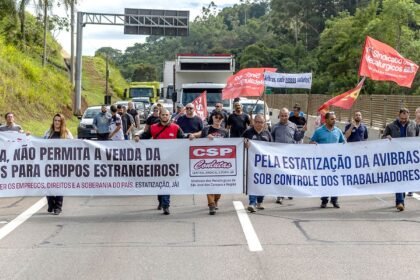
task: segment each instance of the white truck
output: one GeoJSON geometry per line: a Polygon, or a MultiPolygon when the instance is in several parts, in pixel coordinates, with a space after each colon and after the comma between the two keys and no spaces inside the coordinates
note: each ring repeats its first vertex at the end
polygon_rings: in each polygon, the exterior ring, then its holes
{"type": "MultiPolygon", "coordinates": [[[[164,85],[175,84],[176,102],[185,105],[191,102],[204,91],[207,91],[207,107],[209,113],[215,108],[215,104],[219,102],[223,103],[225,109],[229,111],[232,106],[232,100],[222,100],[222,89],[225,87],[227,79],[234,73],[235,67],[235,60],[233,55],[228,54],[208,55],[178,54],[174,63],[175,67],[171,66],[175,71],[175,75],[172,75],[172,82],[164,81],[164,85]]],[[[170,63],[165,61],[165,66],[170,67],[170,63]]],[[[164,74],[165,77],[170,75],[164,74]]]]}

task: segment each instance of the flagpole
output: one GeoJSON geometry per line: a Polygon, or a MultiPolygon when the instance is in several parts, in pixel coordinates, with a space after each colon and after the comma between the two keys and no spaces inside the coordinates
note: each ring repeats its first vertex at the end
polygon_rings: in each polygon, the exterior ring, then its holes
{"type": "MultiPolygon", "coordinates": [[[[307,111],[307,122],[309,118],[309,113],[311,102],[311,89],[310,87],[307,101],[307,109],[306,107],[307,111]]],[[[311,76],[313,80],[313,78],[312,71],[311,72],[311,76]]]]}
{"type": "Polygon", "coordinates": [[[266,121],[266,119],[265,118],[267,113],[266,110],[266,91],[265,76],[265,69],[264,72],[264,84],[263,99],[264,116],[264,125],[266,121]]]}

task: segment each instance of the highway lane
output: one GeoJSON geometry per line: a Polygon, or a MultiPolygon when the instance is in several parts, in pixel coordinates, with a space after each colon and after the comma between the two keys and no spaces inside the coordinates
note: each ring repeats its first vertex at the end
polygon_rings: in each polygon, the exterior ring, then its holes
{"type": "MultiPolygon", "coordinates": [[[[155,209],[157,201],[155,196],[122,197],[65,197],[63,211],[58,217],[48,214],[45,206],[7,236],[0,240],[0,279],[219,279],[393,279],[397,278],[420,279],[418,256],[420,255],[420,201],[414,198],[407,198],[405,211],[400,213],[395,210],[392,195],[350,197],[340,198],[342,209],[319,209],[320,200],[315,198],[286,200],[283,205],[274,204],[274,198],[266,198],[266,209],[248,215],[262,247],[261,252],[251,252],[232,202],[240,201],[247,207],[247,198],[243,195],[223,195],[219,212],[214,216],[208,216],[205,196],[172,196],[171,215],[165,216],[155,209]]],[[[41,198],[4,198],[0,199],[0,230],[41,198]]]]}

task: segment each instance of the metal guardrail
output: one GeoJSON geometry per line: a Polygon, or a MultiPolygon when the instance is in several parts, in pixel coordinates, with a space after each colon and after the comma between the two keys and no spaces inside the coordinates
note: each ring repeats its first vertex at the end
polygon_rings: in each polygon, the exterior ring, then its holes
{"type": "MultiPolygon", "coordinates": [[[[350,110],[346,110],[336,107],[331,107],[331,110],[335,112],[339,121],[349,121],[352,117],[354,111],[361,111],[365,123],[369,126],[379,128],[384,128],[386,124],[392,122],[397,116],[400,108],[405,107],[410,110],[411,119],[414,119],[414,113],[416,108],[420,107],[420,96],[394,95],[360,95],[350,110]]],[[[312,94],[274,94],[265,96],[269,107],[279,109],[285,107],[291,109],[295,103],[299,104],[303,112],[312,115],[317,115],[317,110],[323,103],[332,98],[330,95],[312,94]]]]}

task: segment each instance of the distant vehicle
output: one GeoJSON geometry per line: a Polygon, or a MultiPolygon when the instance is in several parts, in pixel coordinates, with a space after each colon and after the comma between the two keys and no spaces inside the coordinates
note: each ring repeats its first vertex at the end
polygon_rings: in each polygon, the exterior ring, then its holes
{"type": "Polygon", "coordinates": [[[133,102],[134,107],[137,111],[139,115],[140,124],[141,123],[145,123],[145,121],[147,118],[148,114],[148,110],[147,110],[145,105],[143,102],[139,102],[132,100],[130,101],[122,100],[117,102],[113,104],[116,105],[120,105],[125,106],[128,110],[128,104],[129,102],[133,102]]]}
{"type": "Polygon", "coordinates": [[[241,98],[238,103],[241,103],[243,107],[243,112],[250,114],[252,111],[252,115],[255,116],[256,114],[260,114],[264,115],[264,106],[265,108],[265,116],[266,124],[268,129],[271,130],[272,124],[270,116],[272,115],[272,113],[269,109],[266,103],[262,100],[251,99],[241,98]]]}
{"type": "Polygon", "coordinates": [[[148,109],[146,109],[145,103],[141,102],[134,102],[133,100],[133,102],[135,105],[135,107],[139,116],[140,123],[145,123],[146,120],[148,115],[148,109]]]}
{"type": "Polygon", "coordinates": [[[205,91],[207,92],[207,110],[210,112],[215,109],[215,104],[219,102],[223,103],[225,109],[229,111],[232,106],[232,100],[222,100],[222,91],[226,84],[227,79],[235,72],[235,60],[233,55],[229,54],[200,55],[192,54],[178,54],[175,61],[169,61],[165,62],[166,69],[164,75],[164,86],[168,87],[167,92],[171,90],[169,87],[171,85],[174,92],[172,100],[185,105],[191,102],[197,97],[205,91]]]}
{"type": "MultiPolygon", "coordinates": [[[[84,113],[80,119],[80,123],[79,123],[77,131],[77,135],[78,139],[90,139],[97,138],[97,134],[93,127],[93,119],[97,114],[101,112],[101,106],[93,106],[87,108],[84,113]]],[[[109,111],[109,106],[108,109],[109,111]]]]}
{"type": "Polygon", "coordinates": [[[148,98],[138,97],[134,98],[132,98],[132,101],[136,103],[138,105],[139,103],[143,103],[145,106],[145,108],[147,115],[149,114],[151,105],[152,105],[149,100],[148,98]]]}
{"type": "Polygon", "coordinates": [[[159,98],[160,94],[160,86],[161,88],[160,82],[131,82],[128,91],[128,98],[139,98],[137,97],[147,98],[151,103],[155,103],[159,98]]]}

